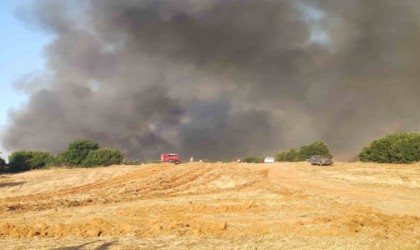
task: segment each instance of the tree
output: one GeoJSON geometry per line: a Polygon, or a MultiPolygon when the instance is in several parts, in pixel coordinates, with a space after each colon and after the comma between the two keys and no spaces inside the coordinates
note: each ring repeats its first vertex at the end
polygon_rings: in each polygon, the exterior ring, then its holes
{"type": "Polygon", "coordinates": [[[44,167],[48,165],[54,158],[50,153],[42,151],[38,151],[20,150],[21,151],[16,151],[12,153],[9,157],[9,163],[11,172],[17,172],[30,170],[39,169],[44,167]]]}
{"type": "Polygon", "coordinates": [[[379,139],[375,140],[363,148],[359,155],[359,159],[364,162],[394,163],[411,163],[415,162],[420,161],[420,133],[412,132],[413,133],[405,132],[396,133],[387,135],[379,139]]]}
{"type": "Polygon", "coordinates": [[[123,160],[123,154],[120,150],[109,148],[101,148],[99,149],[90,151],[88,155],[85,160],[84,160],[82,165],[85,167],[106,166],[117,164],[121,164],[123,160]]]}
{"type": "Polygon", "coordinates": [[[29,163],[29,161],[31,157],[30,151],[22,150],[20,151],[16,151],[11,154],[8,159],[9,160],[10,170],[12,172],[17,172],[30,170],[29,163]]]}
{"type": "Polygon", "coordinates": [[[41,151],[31,151],[31,158],[29,161],[29,165],[30,169],[37,169],[42,168],[46,166],[51,164],[54,160],[54,156],[51,154],[47,152],[41,151]]]}
{"type": "Polygon", "coordinates": [[[276,161],[283,162],[291,162],[304,161],[309,158],[313,155],[317,155],[331,159],[333,158],[333,157],[328,147],[324,142],[320,141],[316,141],[311,144],[302,146],[299,148],[294,148],[288,149],[290,150],[286,152],[280,151],[276,153],[276,161]]]}
{"type": "Polygon", "coordinates": [[[322,141],[317,141],[311,144],[302,146],[299,150],[298,157],[298,161],[304,161],[309,158],[313,155],[317,155],[330,159],[334,158],[333,157],[327,145],[322,141]]]}
{"type": "Polygon", "coordinates": [[[7,164],[6,164],[5,160],[1,157],[0,158],[0,171],[4,171],[5,168],[7,164]]]}
{"type": "Polygon", "coordinates": [[[283,162],[294,162],[298,161],[299,154],[299,150],[294,148],[292,148],[288,150],[290,151],[285,152],[279,151],[276,155],[276,161],[283,162]]]}
{"type": "Polygon", "coordinates": [[[74,166],[81,166],[84,161],[87,157],[90,151],[91,151],[99,149],[99,145],[97,143],[90,140],[82,139],[70,143],[68,149],[59,156],[61,159],[63,163],[68,164],[74,166]]]}
{"type": "Polygon", "coordinates": [[[258,157],[250,156],[251,157],[246,157],[242,159],[241,158],[241,162],[250,163],[259,163],[263,161],[262,159],[258,157]]]}

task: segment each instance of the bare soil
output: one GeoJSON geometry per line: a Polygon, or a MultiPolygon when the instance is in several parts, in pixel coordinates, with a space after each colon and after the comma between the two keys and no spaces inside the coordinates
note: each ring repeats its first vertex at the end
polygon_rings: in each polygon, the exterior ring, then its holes
{"type": "Polygon", "coordinates": [[[135,166],[117,166],[89,169],[57,169],[33,171],[14,175],[0,175],[0,249],[235,249],[408,249],[420,249],[420,164],[405,165],[353,163],[340,163],[327,167],[310,166],[303,162],[264,164],[221,163],[158,164],[135,166]]]}

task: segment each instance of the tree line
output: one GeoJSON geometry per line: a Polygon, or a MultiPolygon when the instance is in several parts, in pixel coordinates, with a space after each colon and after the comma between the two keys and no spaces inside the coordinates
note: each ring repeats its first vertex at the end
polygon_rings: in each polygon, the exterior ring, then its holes
{"type": "MultiPolygon", "coordinates": [[[[100,166],[107,166],[122,163],[124,156],[120,150],[111,148],[101,148],[98,143],[84,139],[80,139],[69,144],[67,150],[57,155],[54,155],[48,152],[42,151],[21,150],[13,152],[8,158],[9,161],[8,172],[18,172],[45,168],[51,166],[91,167],[100,166]]],[[[4,160],[0,158],[0,163],[4,167],[6,164],[4,160]]]]}
{"type": "MultiPolygon", "coordinates": [[[[67,150],[57,155],[42,151],[21,150],[13,152],[9,157],[8,171],[13,172],[17,172],[44,168],[52,166],[88,167],[107,166],[117,164],[132,164],[132,162],[125,160],[122,152],[117,149],[100,147],[98,143],[85,139],[80,139],[69,144],[67,150]]],[[[355,156],[355,161],[386,163],[402,163],[406,164],[420,161],[420,133],[414,132],[401,132],[399,133],[390,134],[375,140],[363,147],[360,153],[355,156]]],[[[321,141],[317,141],[297,148],[291,148],[287,151],[277,151],[275,159],[279,162],[293,162],[304,161],[313,155],[317,155],[331,159],[333,156],[325,142],[321,141]]],[[[258,163],[264,160],[260,157],[245,157],[240,162],[258,163]]],[[[5,160],[0,157],[0,170],[4,170],[6,166],[5,160]]],[[[133,161],[137,164],[141,164],[141,162],[133,161]]],[[[150,163],[161,162],[159,161],[152,161],[150,163]]]]}
{"type": "MultiPolygon", "coordinates": [[[[387,163],[400,163],[407,164],[420,161],[420,133],[414,132],[400,132],[387,135],[381,138],[375,140],[363,147],[360,153],[356,155],[352,161],[387,163]]],[[[304,161],[313,155],[317,155],[331,159],[334,158],[327,145],[321,141],[317,141],[311,144],[302,146],[298,148],[292,148],[287,151],[280,151],[276,153],[276,161],[283,162],[291,162],[304,161]]]]}

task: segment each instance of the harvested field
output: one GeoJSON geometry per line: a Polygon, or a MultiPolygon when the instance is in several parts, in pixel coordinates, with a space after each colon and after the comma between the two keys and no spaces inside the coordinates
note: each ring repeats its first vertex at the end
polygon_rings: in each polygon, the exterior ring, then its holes
{"type": "Polygon", "coordinates": [[[204,249],[212,248],[277,249],[281,248],[320,249],[330,248],[343,249],[420,249],[420,164],[405,165],[350,163],[337,163],[331,167],[312,167],[305,163],[250,164],[226,163],[187,163],[178,165],[161,164],[136,166],[118,166],[90,169],[56,169],[35,171],[12,175],[0,175],[0,245],[2,249],[165,249],[187,248],[204,249]]]}

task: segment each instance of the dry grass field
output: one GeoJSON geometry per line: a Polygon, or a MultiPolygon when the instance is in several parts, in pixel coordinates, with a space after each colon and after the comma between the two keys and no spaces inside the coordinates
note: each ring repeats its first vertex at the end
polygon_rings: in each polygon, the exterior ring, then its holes
{"type": "Polygon", "coordinates": [[[310,166],[306,163],[249,164],[235,163],[187,163],[178,165],[163,164],[134,166],[118,166],[90,169],[55,169],[35,171],[11,175],[0,175],[0,249],[246,249],[420,249],[420,164],[405,165],[350,163],[337,163],[331,167],[310,166]]]}

